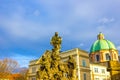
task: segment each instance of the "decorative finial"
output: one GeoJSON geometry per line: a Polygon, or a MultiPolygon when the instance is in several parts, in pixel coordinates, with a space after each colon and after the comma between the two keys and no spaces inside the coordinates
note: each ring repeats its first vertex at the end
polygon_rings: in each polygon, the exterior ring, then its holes
{"type": "Polygon", "coordinates": [[[97,37],[97,39],[101,40],[104,39],[104,34],[101,32],[100,32],[97,37]]]}

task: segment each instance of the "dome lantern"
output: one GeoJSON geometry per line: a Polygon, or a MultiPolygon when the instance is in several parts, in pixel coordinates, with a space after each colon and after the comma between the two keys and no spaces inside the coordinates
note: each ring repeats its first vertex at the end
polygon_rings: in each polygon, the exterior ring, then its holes
{"type": "Polygon", "coordinates": [[[100,32],[97,37],[98,40],[100,40],[104,39],[104,34],[101,32],[100,32]]]}
{"type": "Polygon", "coordinates": [[[115,46],[114,45],[111,41],[104,39],[104,34],[100,32],[97,36],[97,40],[95,41],[91,47],[90,52],[90,53],[102,50],[108,50],[112,49],[116,50],[115,46]]]}

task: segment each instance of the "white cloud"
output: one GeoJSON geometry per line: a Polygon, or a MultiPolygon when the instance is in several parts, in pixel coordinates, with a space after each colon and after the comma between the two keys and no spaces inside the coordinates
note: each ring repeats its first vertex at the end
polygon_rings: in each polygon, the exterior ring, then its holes
{"type": "Polygon", "coordinates": [[[97,22],[104,24],[110,23],[115,21],[115,19],[113,18],[107,18],[105,17],[101,19],[97,22]]]}
{"type": "MultiPolygon", "coordinates": [[[[119,12],[118,8],[115,7],[119,7],[118,2],[109,0],[109,2],[104,0],[96,1],[81,1],[77,0],[73,1],[72,0],[62,1],[57,1],[37,0],[37,3],[34,2],[36,1],[33,1],[34,5],[38,5],[36,6],[41,8],[33,9],[36,11],[32,11],[30,8],[26,10],[26,6],[20,7],[9,16],[11,17],[2,17],[0,21],[0,22],[8,35],[10,37],[14,38],[14,37],[19,39],[20,38],[24,40],[25,39],[33,40],[34,41],[38,40],[38,41],[42,39],[45,40],[46,37],[52,37],[48,35],[53,35],[55,31],[58,31],[62,36],[63,37],[70,40],[85,40],[89,41],[90,39],[95,37],[96,39],[96,35],[100,32],[105,32],[104,34],[114,37],[119,33],[119,22],[117,23],[116,24],[117,20],[115,16],[120,17],[114,14],[119,12]],[[27,13],[32,12],[32,15],[38,16],[42,14],[41,13],[42,9],[44,14],[48,16],[47,17],[42,16],[42,18],[41,21],[34,20],[30,20],[31,17],[26,14],[27,13]],[[108,28],[108,26],[104,25],[99,25],[99,23],[100,23],[105,24],[110,23],[112,22],[116,22],[108,28]],[[31,11],[29,11],[27,12],[27,10],[31,10],[31,11]],[[108,17],[103,17],[103,16],[107,16],[108,17]],[[30,18],[26,18],[26,16],[28,17],[30,18]],[[98,24],[97,19],[99,22],[98,24]],[[109,16],[108,14],[109,12],[109,16]]],[[[41,18],[41,16],[39,17],[36,19],[41,18]]]]}
{"type": "Polygon", "coordinates": [[[51,32],[59,30],[60,29],[54,26],[48,25],[50,26],[46,26],[39,23],[37,23],[33,21],[34,22],[25,19],[23,18],[18,18],[17,15],[14,19],[13,15],[10,19],[10,17],[5,19],[4,17],[5,20],[2,21],[1,24],[3,28],[10,37],[14,38],[15,37],[20,38],[33,40],[37,40],[37,39],[45,37],[49,35],[49,32],[51,32]]]}
{"type": "MultiPolygon", "coordinates": [[[[21,7],[16,11],[14,11],[13,15],[10,16],[12,17],[7,18],[0,23],[3,24],[5,28],[5,29],[8,33],[9,34],[14,37],[19,37],[33,40],[37,40],[42,39],[47,36],[49,35],[49,33],[57,31],[61,32],[65,35],[75,36],[72,34],[73,30],[72,29],[74,25],[75,30],[78,29],[80,29],[73,33],[77,33],[76,34],[76,38],[72,38],[72,39],[76,39],[77,37],[81,38],[78,36],[77,36],[78,34],[82,34],[83,37],[88,35],[89,33],[92,34],[97,32],[91,32],[89,31],[93,29],[89,29],[93,27],[90,26],[94,26],[95,28],[94,23],[96,26],[95,20],[97,19],[95,18],[101,17],[102,13],[103,15],[105,10],[106,12],[106,8],[101,8],[104,7],[108,7],[112,5],[111,2],[112,4],[111,0],[109,3],[107,3],[103,1],[93,1],[95,2],[89,1],[77,1],[79,0],[74,1],[70,0],[64,1],[55,1],[37,0],[37,4],[41,5],[40,7],[46,11],[48,15],[49,16],[53,19],[53,23],[50,23],[50,20],[49,23],[43,24],[42,22],[38,22],[27,19],[23,16],[27,16],[23,13],[27,13],[24,11],[28,11],[21,7]],[[85,27],[87,28],[83,30],[86,30],[87,32],[87,33],[80,28],[85,27]],[[81,25],[84,23],[85,23],[91,27],[86,27],[86,25],[81,25]],[[82,22],[78,24],[77,22],[82,22]],[[60,21],[58,20],[61,19],[60,21]],[[104,11],[101,11],[102,10],[104,11]],[[55,16],[56,15],[58,16],[55,16]],[[56,21],[57,20],[59,21],[56,21]]],[[[116,19],[112,18],[107,18],[105,17],[99,20],[101,23],[105,23],[112,22],[116,19]]],[[[39,9],[36,9],[33,13],[34,15],[39,16],[40,14],[40,13],[39,9]]],[[[98,32],[104,29],[105,28],[100,26],[98,32]]],[[[88,37],[91,36],[90,34],[88,37]]],[[[35,3],[35,2],[36,1],[32,2],[35,3]]],[[[108,9],[107,11],[109,11],[108,9]]]]}

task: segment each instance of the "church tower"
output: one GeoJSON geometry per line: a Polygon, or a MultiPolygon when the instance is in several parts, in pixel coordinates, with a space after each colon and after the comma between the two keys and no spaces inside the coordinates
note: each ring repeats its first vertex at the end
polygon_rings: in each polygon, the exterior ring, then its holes
{"type": "Polygon", "coordinates": [[[92,44],[90,51],[90,61],[93,63],[97,63],[109,61],[118,61],[118,50],[116,49],[114,44],[110,41],[104,38],[104,34],[100,32],[97,36],[97,40],[92,44]]]}

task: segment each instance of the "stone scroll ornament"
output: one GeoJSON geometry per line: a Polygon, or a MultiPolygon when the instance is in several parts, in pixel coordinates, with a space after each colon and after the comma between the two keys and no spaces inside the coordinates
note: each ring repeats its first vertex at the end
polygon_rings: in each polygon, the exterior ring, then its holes
{"type": "Polygon", "coordinates": [[[47,50],[40,59],[41,60],[37,61],[37,66],[39,63],[40,67],[36,74],[37,80],[78,80],[76,77],[76,63],[73,57],[71,56],[69,56],[67,61],[64,62],[62,61],[60,56],[59,55],[61,47],[61,44],[62,40],[60,36],[58,36],[58,32],[55,32],[55,34],[52,38],[50,42],[50,43],[53,47],[53,49],[51,51],[47,50]]]}

